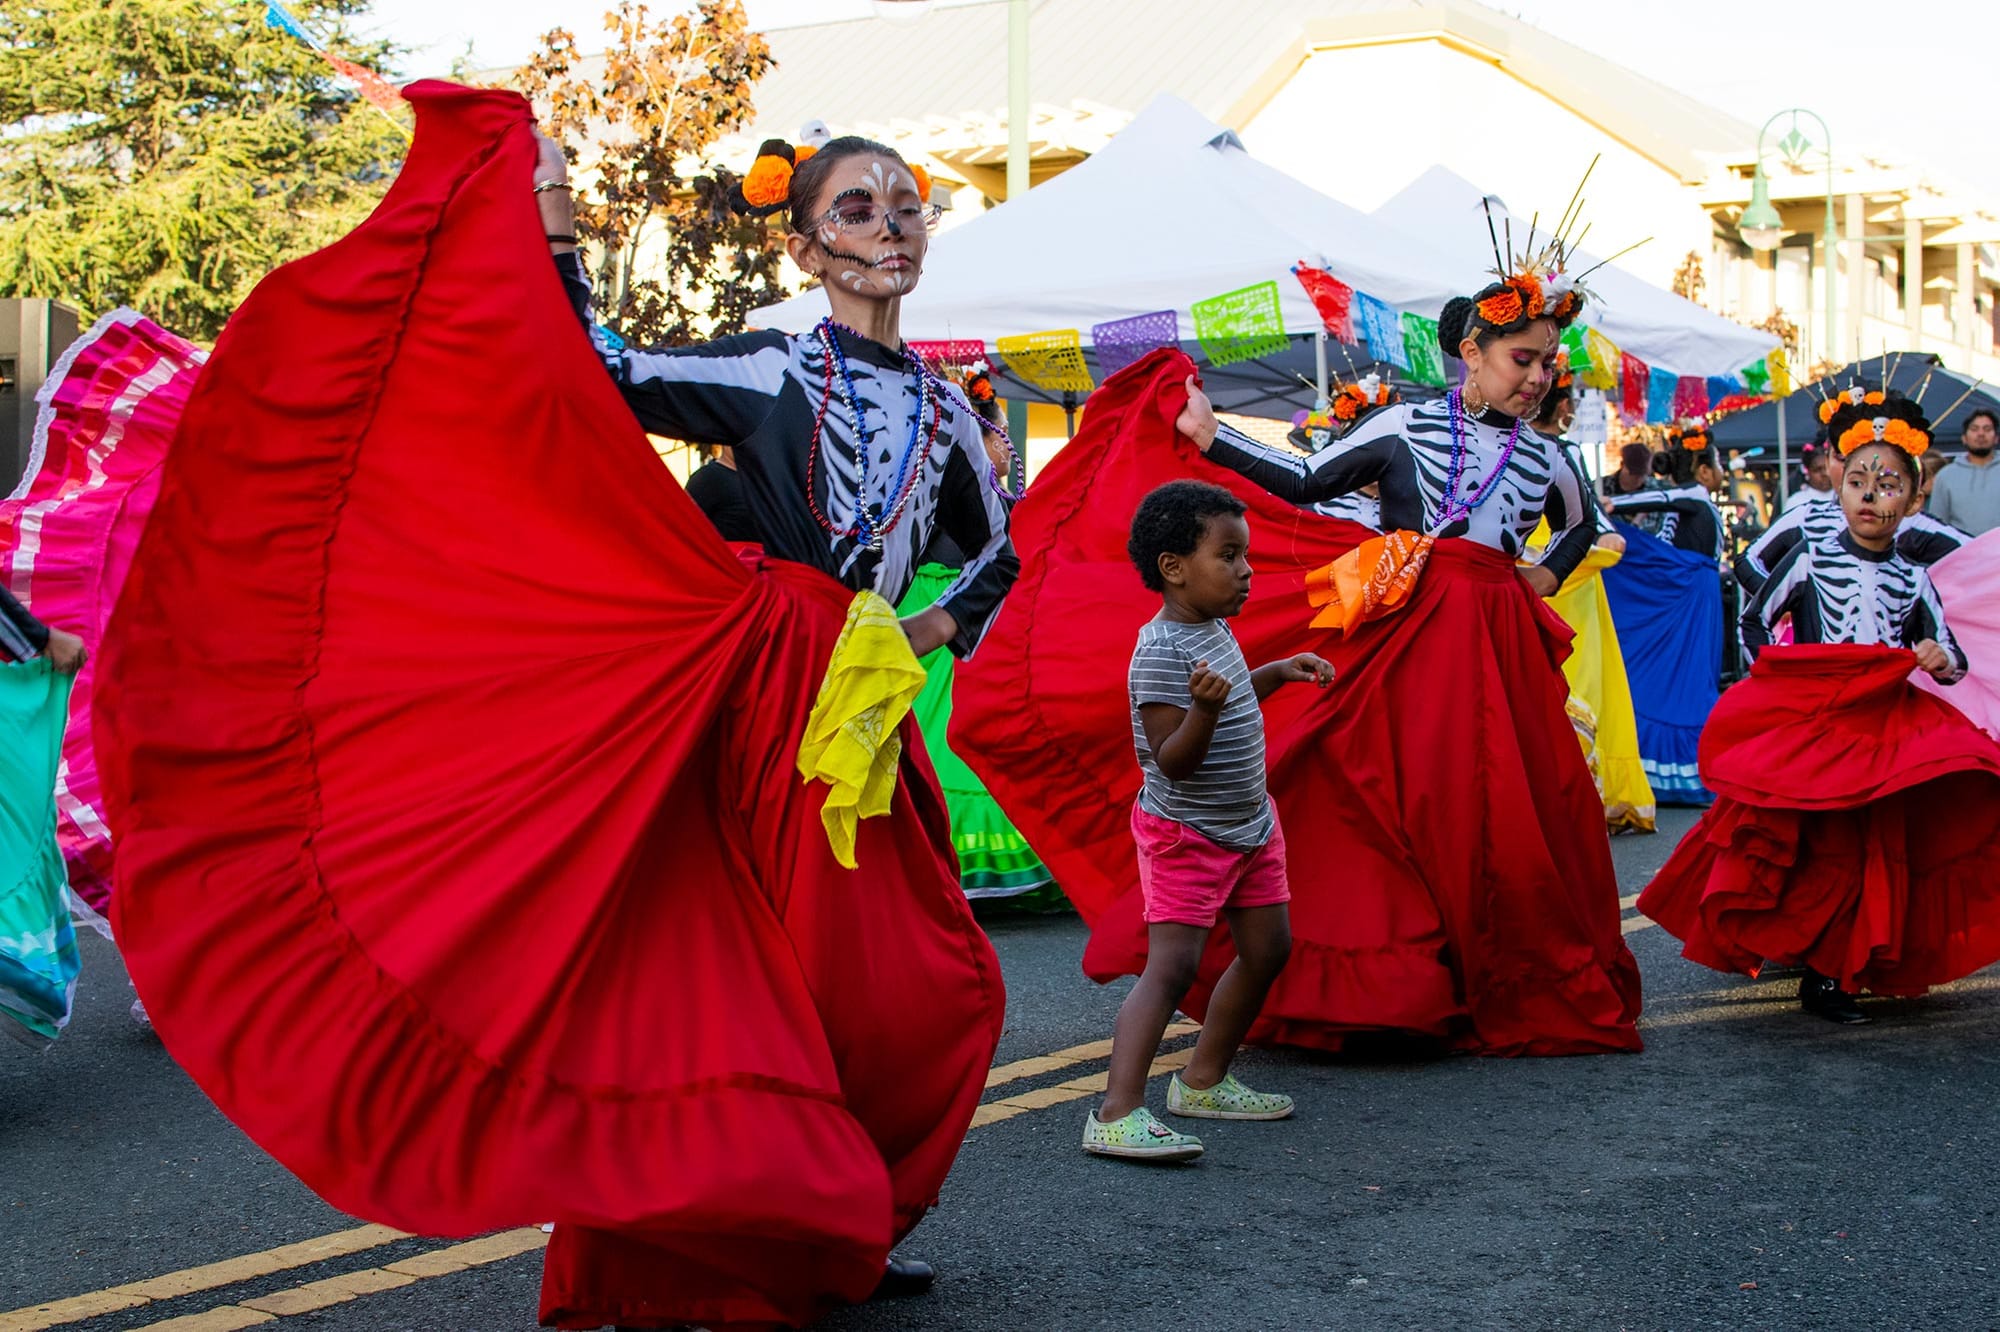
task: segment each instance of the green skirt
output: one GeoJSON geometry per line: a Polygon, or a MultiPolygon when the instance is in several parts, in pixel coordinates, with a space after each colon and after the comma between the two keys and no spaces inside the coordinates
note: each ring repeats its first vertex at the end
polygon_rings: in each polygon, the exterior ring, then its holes
{"type": "Polygon", "coordinates": [[[35,1046],[52,1042],[68,1021],[80,964],[76,938],[71,924],[67,874],[57,840],[55,792],[71,683],[44,659],[0,665],[0,1029],[35,1046]]]}
{"type": "MultiPolygon", "coordinates": [[[[976,775],[947,745],[947,727],[951,715],[954,659],[948,648],[940,648],[922,659],[929,679],[912,706],[946,799],[963,890],[970,899],[1008,899],[1020,906],[1058,908],[1066,905],[1049,872],[976,775]]],[[[922,565],[897,611],[907,617],[930,606],[951,584],[958,572],[940,564],[922,565]]]]}

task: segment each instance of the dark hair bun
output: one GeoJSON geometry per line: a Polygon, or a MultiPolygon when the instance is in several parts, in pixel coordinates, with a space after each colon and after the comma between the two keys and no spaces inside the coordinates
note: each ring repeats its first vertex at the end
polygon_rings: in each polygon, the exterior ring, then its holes
{"type": "Polygon", "coordinates": [[[1476,304],[1471,298],[1460,296],[1448,301],[1441,312],[1438,324],[1438,337],[1441,348],[1446,356],[1453,359],[1460,359],[1460,346],[1468,335],[1471,323],[1477,309],[1476,304]]]}

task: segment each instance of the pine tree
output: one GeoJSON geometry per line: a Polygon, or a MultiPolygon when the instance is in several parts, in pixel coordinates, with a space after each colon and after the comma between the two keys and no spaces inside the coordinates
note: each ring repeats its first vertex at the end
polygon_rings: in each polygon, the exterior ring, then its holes
{"type": "Polygon", "coordinates": [[[774,63],[763,36],[749,29],[741,0],[701,0],[691,12],[653,21],[645,5],[624,0],[604,17],[611,44],[601,57],[584,57],[571,32],[552,30],[539,53],[512,80],[543,113],[545,129],[563,144],[573,165],[581,162],[575,199],[578,236],[589,254],[602,315],[628,342],[677,345],[741,330],[749,312],[786,296],[777,281],[780,251],[765,222],[733,215],[726,199],[737,178],[707,159],[718,141],[752,123],[754,84],[774,63]]]}
{"type": "MultiPolygon", "coordinates": [[[[59,298],[91,315],[123,303],[192,338],[211,339],[256,281],[277,266],[342,236],[362,219],[386,190],[407,147],[407,137],[299,38],[267,25],[264,0],[0,0],[0,295],[59,298]]],[[[391,48],[352,39],[348,24],[367,9],[367,0],[295,0],[288,7],[327,48],[365,68],[381,70],[391,48]]]]}

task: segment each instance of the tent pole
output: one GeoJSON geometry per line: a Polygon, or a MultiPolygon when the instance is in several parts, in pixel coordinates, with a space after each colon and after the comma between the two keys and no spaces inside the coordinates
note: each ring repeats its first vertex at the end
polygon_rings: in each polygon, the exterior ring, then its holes
{"type": "Polygon", "coordinates": [[[1316,392],[1315,411],[1321,413],[1328,411],[1330,400],[1329,371],[1327,349],[1327,334],[1322,330],[1315,333],[1316,377],[1316,392]]]}
{"type": "Polygon", "coordinates": [[[1788,441],[1786,425],[1786,408],[1788,397],[1776,399],[1777,416],[1778,464],[1779,468],[1778,485],[1778,511],[1772,517],[1773,521],[1783,512],[1788,496],[1788,441]]]}
{"type": "Polygon", "coordinates": [[[1076,416],[1077,400],[1075,391],[1065,390],[1063,396],[1063,406],[1065,414],[1067,437],[1073,441],[1076,431],[1076,416]]]}

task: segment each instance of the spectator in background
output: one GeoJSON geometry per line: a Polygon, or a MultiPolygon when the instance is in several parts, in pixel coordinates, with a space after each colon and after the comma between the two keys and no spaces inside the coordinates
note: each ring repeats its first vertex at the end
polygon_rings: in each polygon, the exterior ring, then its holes
{"type": "Polygon", "coordinates": [[[1976,536],[2000,526],[2000,468],[1993,467],[1995,446],[2000,443],[2000,418],[1992,411],[1982,408],[1968,415],[1963,431],[1964,455],[1937,472],[1926,508],[1933,518],[1976,536]]]}
{"type": "Polygon", "coordinates": [[[0,585],[0,659],[9,658],[20,661],[46,655],[56,670],[73,676],[82,666],[87,656],[82,640],[75,635],[41,622],[4,587],[0,585]]]}
{"type": "Polygon", "coordinates": [[[1602,479],[1601,489],[1607,499],[1648,489],[1655,488],[1652,478],[1653,467],[1651,450],[1643,444],[1633,443],[1623,447],[1620,454],[1621,468],[1602,479]]]}
{"type": "Polygon", "coordinates": [[[735,465],[732,446],[716,446],[705,449],[707,459],[688,479],[686,491],[727,542],[760,543],[762,539],[745,497],[743,480],[735,465]]]}

